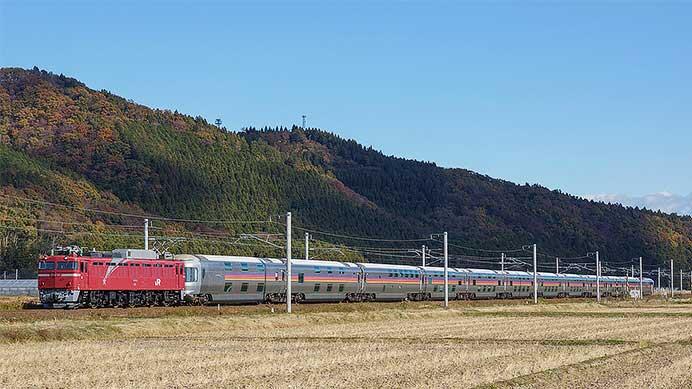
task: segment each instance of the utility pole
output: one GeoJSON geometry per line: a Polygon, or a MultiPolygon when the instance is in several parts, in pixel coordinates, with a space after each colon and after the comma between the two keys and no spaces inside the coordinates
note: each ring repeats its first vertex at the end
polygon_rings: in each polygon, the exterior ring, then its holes
{"type": "Polygon", "coordinates": [[[634,269],[634,265],[632,263],[631,268],[631,274],[634,279],[635,276],[634,269]]]}
{"type": "Polygon", "coordinates": [[[683,288],[683,272],[684,271],[680,270],[680,287],[679,287],[682,294],[683,288]]]}
{"type": "Polygon", "coordinates": [[[640,299],[644,300],[643,299],[643,261],[642,257],[639,257],[639,262],[640,270],[639,268],[640,288],[640,299]]]}
{"type": "Polygon", "coordinates": [[[426,265],[426,247],[424,244],[422,247],[422,267],[425,267],[426,265]]]}
{"type": "Polygon", "coordinates": [[[15,269],[15,280],[18,280],[18,269],[15,269]]]}
{"type": "Polygon", "coordinates": [[[448,233],[444,231],[444,289],[445,287],[444,294],[444,308],[447,309],[448,307],[449,294],[448,285],[448,233]]]}
{"type": "Polygon", "coordinates": [[[659,292],[660,292],[661,286],[661,279],[660,281],[661,275],[661,269],[662,268],[658,267],[657,274],[657,283],[659,292]]]}
{"type": "Polygon", "coordinates": [[[533,273],[534,289],[534,304],[538,304],[538,294],[537,263],[537,245],[533,243],[533,265],[534,269],[533,273]]]}
{"type": "Polygon", "coordinates": [[[305,259],[308,260],[309,260],[309,233],[306,232],[305,235],[305,259]]]}
{"type": "Polygon", "coordinates": [[[674,293],[674,273],[673,260],[672,258],[670,262],[671,268],[670,282],[671,294],[671,298],[673,297],[674,293]]]}
{"type": "Polygon", "coordinates": [[[305,129],[306,127],[306,115],[302,115],[302,128],[305,129]]]}
{"type": "Polygon", "coordinates": [[[149,249],[149,241],[148,243],[149,237],[148,239],[149,231],[149,219],[144,219],[144,249],[147,250],[149,249]]]}
{"type": "Polygon", "coordinates": [[[503,279],[503,288],[505,291],[507,286],[506,284],[506,280],[507,278],[505,274],[504,267],[505,257],[505,253],[501,253],[501,271],[503,279]]]}
{"type": "Polygon", "coordinates": [[[599,251],[596,251],[596,260],[597,290],[597,302],[601,303],[600,302],[601,300],[600,285],[600,281],[601,269],[599,257],[599,251]]]}
{"type": "Polygon", "coordinates": [[[556,257],[556,274],[559,274],[559,257],[556,257]]]}
{"type": "Polygon", "coordinates": [[[292,304],[292,283],[291,266],[292,268],[291,259],[291,212],[288,212],[286,218],[286,253],[287,263],[286,261],[287,269],[287,292],[286,297],[287,309],[287,313],[291,314],[292,310],[291,302],[292,304]]]}

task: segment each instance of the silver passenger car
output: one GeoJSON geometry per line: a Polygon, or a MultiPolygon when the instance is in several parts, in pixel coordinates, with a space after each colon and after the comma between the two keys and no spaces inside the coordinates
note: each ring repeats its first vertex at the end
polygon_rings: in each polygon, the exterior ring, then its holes
{"type": "Polygon", "coordinates": [[[321,301],[325,302],[329,301],[333,302],[347,300],[355,301],[360,290],[361,270],[355,263],[317,260],[292,260],[292,291],[295,301],[301,301],[314,302],[321,301]]]}
{"type": "Polygon", "coordinates": [[[364,300],[391,301],[410,299],[417,299],[421,291],[423,276],[420,268],[415,266],[395,265],[368,263],[359,263],[357,264],[362,270],[362,295],[364,300]]]}

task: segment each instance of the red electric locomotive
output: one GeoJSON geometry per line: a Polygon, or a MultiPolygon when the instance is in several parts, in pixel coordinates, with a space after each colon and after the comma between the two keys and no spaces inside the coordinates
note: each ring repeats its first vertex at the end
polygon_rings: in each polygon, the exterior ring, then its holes
{"type": "Polygon", "coordinates": [[[183,261],[159,259],[157,252],[146,250],[118,249],[111,252],[94,252],[84,255],[79,247],[61,248],[40,260],[38,266],[38,286],[40,299],[44,307],[126,307],[179,304],[185,284],[183,261]]]}

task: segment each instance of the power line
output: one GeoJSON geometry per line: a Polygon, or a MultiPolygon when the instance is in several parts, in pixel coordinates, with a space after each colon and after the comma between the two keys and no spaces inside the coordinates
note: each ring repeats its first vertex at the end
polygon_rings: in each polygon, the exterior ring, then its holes
{"type": "MultiPolygon", "coordinates": [[[[90,223],[86,222],[70,222],[64,221],[33,218],[14,216],[7,217],[3,216],[0,216],[0,220],[10,221],[15,220],[34,221],[32,222],[55,224],[67,225],[80,226],[105,227],[120,228],[132,228],[141,229],[143,225],[127,225],[107,224],[103,224],[99,225],[94,222],[90,223]]],[[[155,229],[161,229],[158,227],[149,227],[155,229]]]]}
{"type": "MultiPolygon", "coordinates": [[[[507,253],[523,251],[523,249],[516,249],[496,250],[492,250],[475,248],[454,244],[448,242],[448,246],[474,251],[492,253],[507,253]]],[[[431,240],[442,243],[440,241],[436,239],[431,239],[431,240]]]]}
{"type": "Polygon", "coordinates": [[[146,218],[153,220],[187,223],[214,224],[277,224],[277,222],[269,220],[216,220],[194,219],[177,218],[156,216],[141,214],[135,214],[120,212],[99,210],[90,208],[67,205],[54,203],[42,200],[38,200],[10,195],[0,194],[0,197],[11,198],[24,201],[62,208],[109,215],[114,216],[137,218],[146,218]]]}
{"type": "Polygon", "coordinates": [[[430,241],[430,238],[410,239],[389,239],[373,238],[353,236],[332,233],[316,230],[300,227],[294,227],[292,228],[299,230],[316,234],[346,239],[366,241],[389,242],[417,242],[430,241]]]}

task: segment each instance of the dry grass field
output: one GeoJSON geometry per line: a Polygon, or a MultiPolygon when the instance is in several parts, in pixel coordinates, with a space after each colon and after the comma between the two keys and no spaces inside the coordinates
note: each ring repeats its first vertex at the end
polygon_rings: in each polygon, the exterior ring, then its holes
{"type": "Polygon", "coordinates": [[[656,300],[639,303],[620,301],[597,304],[590,301],[542,301],[538,307],[521,301],[499,302],[455,302],[445,311],[436,303],[348,304],[298,305],[290,316],[268,306],[113,309],[69,311],[21,310],[21,300],[0,299],[0,387],[108,387],[168,387],[191,388],[222,387],[509,387],[535,388],[566,387],[654,387],[671,388],[692,387],[692,301],[682,299],[672,303],[656,300]]]}

